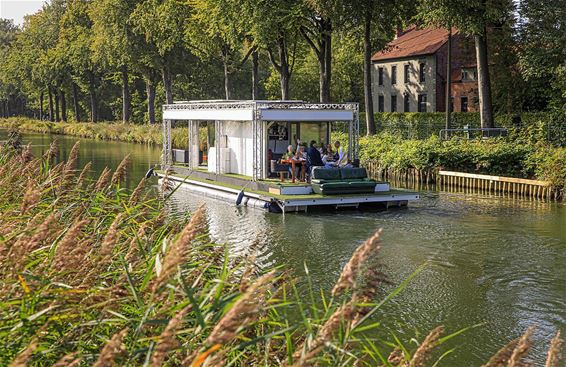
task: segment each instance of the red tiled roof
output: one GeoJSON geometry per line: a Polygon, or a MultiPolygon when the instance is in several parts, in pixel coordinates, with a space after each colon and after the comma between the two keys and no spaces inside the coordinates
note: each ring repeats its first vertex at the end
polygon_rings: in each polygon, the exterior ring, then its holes
{"type": "MultiPolygon", "coordinates": [[[[419,29],[413,25],[400,36],[392,41],[382,50],[373,55],[372,61],[377,61],[407,57],[411,57],[434,54],[437,51],[446,43],[448,36],[448,30],[439,28],[427,28],[419,29]]],[[[457,30],[453,27],[452,33],[456,34],[457,30]]]]}

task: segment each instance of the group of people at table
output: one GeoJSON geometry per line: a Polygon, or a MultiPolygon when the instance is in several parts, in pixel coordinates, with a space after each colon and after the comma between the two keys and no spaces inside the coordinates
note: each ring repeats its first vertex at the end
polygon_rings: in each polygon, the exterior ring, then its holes
{"type": "Polygon", "coordinates": [[[325,145],[321,143],[317,145],[316,141],[312,140],[307,148],[305,144],[297,142],[297,146],[289,145],[286,152],[281,159],[281,164],[287,165],[293,181],[300,175],[300,180],[304,181],[314,167],[322,167],[326,169],[341,168],[352,166],[348,160],[348,155],[338,140],[333,144],[325,145]]]}

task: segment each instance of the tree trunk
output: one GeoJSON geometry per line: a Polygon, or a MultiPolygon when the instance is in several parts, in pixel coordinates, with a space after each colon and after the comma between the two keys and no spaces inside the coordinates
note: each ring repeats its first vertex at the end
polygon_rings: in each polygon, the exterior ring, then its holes
{"type": "Polygon", "coordinates": [[[130,119],[131,98],[129,90],[128,73],[127,67],[123,65],[121,74],[122,76],[122,111],[123,123],[128,123],[130,119]]]}
{"type": "Polygon", "coordinates": [[[367,135],[374,135],[376,131],[373,108],[372,84],[371,71],[371,58],[372,54],[371,39],[371,33],[372,13],[371,9],[367,9],[365,14],[364,35],[364,94],[365,110],[367,131],[367,135]]]}
{"type": "Polygon", "coordinates": [[[43,89],[40,93],[39,100],[39,115],[40,115],[39,119],[42,120],[43,120],[44,114],[43,106],[44,98],[44,94],[43,89]]]}
{"type": "Polygon", "coordinates": [[[228,68],[228,62],[225,58],[223,62],[224,70],[224,82],[225,96],[226,100],[230,100],[230,76],[228,68]]]}
{"type": "Polygon", "coordinates": [[[485,28],[484,27],[482,34],[474,36],[477,63],[478,79],[479,105],[480,110],[481,128],[494,128],[490,84],[487,49],[487,41],[485,28]]]}
{"type": "Polygon", "coordinates": [[[65,91],[62,90],[61,93],[61,117],[64,122],[67,122],[67,104],[65,91]]]}
{"type": "Polygon", "coordinates": [[[451,86],[452,80],[451,76],[452,68],[452,30],[451,25],[448,30],[447,54],[446,85],[445,109],[446,113],[445,120],[445,128],[450,130],[451,122],[451,86]]]}
{"type": "Polygon", "coordinates": [[[259,98],[259,60],[258,51],[256,50],[252,52],[252,100],[255,100],[259,98]]]}
{"type": "Polygon", "coordinates": [[[59,91],[57,90],[54,91],[55,97],[55,119],[57,122],[61,121],[60,112],[60,98],[59,91]]]}
{"type": "Polygon", "coordinates": [[[76,123],[81,121],[80,114],[80,109],[78,97],[78,90],[77,85],[73,82],[72,86],[73,102],[73,106],[75,118],[76,123]]]}
{"type": "Polygon", "coordinates": [[[322,48],[321,52],[322,56],[322,60],[320,62],[321,69],[320,76],[320,103],[331,103],[331,68],[332,52],[331,54],[332,36],[331,34],[332,30],[332,26],[330,20],[327,20],[322,22],[322,32],[321,36],[322,44],[321,42],[322,48]]]}
{"type": "Polygon", "coordinates": [[[162,76],[166,99],[166,104],[173,104],[174,99],[173,99],[171,74],[169,68],[165,65],[162,69],[162,76]]]}
{"type": "Polygon", "coordinates": [[[282,100],[290,100],[290,88],[289,84],[290,78],[290,68],[288,54],[287,46],[285,40],[282,38],[279,39],[279,44],[278,49],[279,47],[280,69],[280,78],[281,92],[282,100]]]}
{"type": "Polygon", "coordinates": [[[91,122],[94,122],[93,123],[98,121],[98,103],[96,91],[95,78],[94,73],[89,71],[88,73],[89,83],[89,88],[90,106],[91,122]]]}
{"type": "Polygon", "coordinates": [[[150,124],[154,124],[156,122],[155,115],[155,102],[156,88],[155,83],[152,77],[150,76],[146,78],[146,92],[147,96],[148,114],[148,119],[150,124]]]}
{"type": "Polygon", "coordinates": [[[53,122],[55,117],[54,115],[53,102],[53,94],[51,86],[48,86],[49,104],[49,121],[53,122]]]}

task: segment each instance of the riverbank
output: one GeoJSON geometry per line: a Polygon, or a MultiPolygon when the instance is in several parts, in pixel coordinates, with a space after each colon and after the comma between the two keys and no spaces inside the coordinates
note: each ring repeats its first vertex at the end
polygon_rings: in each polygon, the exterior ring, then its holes
{"type": "MultiPolygon", "coordinates": [[[[23,131],[47,134],[67,135],[100,140],[107,140],[156,145],[161,145],[163,140],[162,128],[161,124],[128,124],[113,122],[102,122],[98,123],[80,122],[64,123],[66,122],[53,122],[17,117],[7,119],[0,119],[0,128],[9,129],[19,129],[23,131]]],[[[188,133],[187,128],[175,128],[172,133],[172,142],[175,147],[185,147],[188,133]]]]}
{"type": "MultiPolygon", "coordinates": [[[[552,190],[557,192],[556,198],[565,198],[566,178],[566,148],[555,146],[520,135],[512,139],[494,138],[487,140],[474,140],[454,139],[447,141],[441,141],[434,135],[426,139],[407,139],[385,133],[360,139],[360,155],[362,162],[369,163],[383,171],[401,175],[410,170],[417,170],[424,176],[431,177],[440,169],[471,173],[476,173],[548,181],[552,186],[552,190]]],[[[66,135],[103,140],[109,140],[158,145],[162,145],[162,128],[160,124],[152,125],[143,125],[116,123],[70,123],[41,121],[22,118],[0,119],[0,127],[7,129],[20,129],[24,131],[66,135]]],[[[172,130],[172,141],[173,147],[182,149],[186,147],[187,128],[180,127],[172,130]]],[[[345,141],[345,135],[337,133],[336,138],[345,141]]]]}

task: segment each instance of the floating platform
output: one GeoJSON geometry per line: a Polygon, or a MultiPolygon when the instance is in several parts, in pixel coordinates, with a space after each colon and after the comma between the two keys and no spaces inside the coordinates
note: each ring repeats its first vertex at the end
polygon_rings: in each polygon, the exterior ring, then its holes
{"type": "MultiPolygon", "coordinates": [[[[362,194],[322,195],[313,193],[308,183],[283,183],[273,180],[253,181],[244,176],[227,174],[222,175],[196,170],[189,170],[181,168],[173,168],[174,172],[167,175],[167,179],[179,184],[182,188],[214,198],[233,203],[250,207],[258,208],[278,213],[293,212],[305,212],[318,209],[326,210],[376,208],[387,209],[391,207],[402,207],[407,206],[409,201],[420,199],[419,193],[397,189],[390,189],[388,183],[378,183],[375,193],[362,194]]],[[[158,176],[161,184],[166,175],[164,171],[155,171],[154,174],[158,176]]]]}

